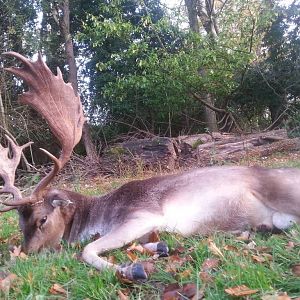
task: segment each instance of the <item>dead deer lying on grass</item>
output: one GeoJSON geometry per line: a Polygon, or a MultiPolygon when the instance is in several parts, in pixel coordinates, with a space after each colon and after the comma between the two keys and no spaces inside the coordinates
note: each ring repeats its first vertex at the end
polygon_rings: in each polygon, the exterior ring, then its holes
{"type": "Polygon", "coordinates": [[[300,169],[273,169],[242,167],[217,167],[197,169],[185,173],[129,182],[118,189],[103,196],[89,197],[72,192],[48,187],[53,178],[63,167],[68,160],[74,147],[80,139],[84,118],[79,97],[75,95],[70,84],[64,84],[60,71],[54,76],[40,57],[35,63],[18,54],[11,52],[5,54],[22,60],[23,67],[5,69],[21,78],[27,83],[29,90],[20,96],[21,103],[30,105],[46,119],[53,133],[60,143],[62,148],[61,156],[57,158],[42,149],[54,162],[54,168],[37,186],[29,197],[23,197],[14,184],[14,173],[19,162],[22,149],[28,145],[18,146],[8,138],[13,154],[12,158],[8,157],[8,149],[1,147],[0,173],[5,183],[1,193],[9,193],[13,195],[13,200],[1,203],[7,206],[3,211],[14,209],[18,210],[20,226],[24,236],[23,251],[28,252],[37,252],[44,248],[56,248],[62,239],[71,242],[87,239],[98,232],[101,237],[84,248],[82,255],[83,260],[100,270],[108,267],[116,269],[130,279],[145,279],[146,275],[140,263],[124,267],[113,264],[98,256],[105,252],[122,246],[136,239],[140,239],[155,230],[177,232],[185,236],[195,233],[205,235],[215,231],[238,231],[250,228],[286,229],[294,222],[300,223],[300,169]]]}

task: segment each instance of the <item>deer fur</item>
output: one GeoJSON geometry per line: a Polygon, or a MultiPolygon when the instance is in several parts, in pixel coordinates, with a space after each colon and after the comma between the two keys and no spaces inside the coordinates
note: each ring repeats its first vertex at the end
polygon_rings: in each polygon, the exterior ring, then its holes
{"type": "Polygon", "coordinates": [[[93,197],[86,197],[74,192],[55,189],[48,190],[43,203],[33,206],[26,206],[19,208],[20,225],[24,235],[24,251],[29,252],[35,252],[44,248],[57,247],[62,238],[69,242],[86,240],[96,234],[100,234],[100,238],[88,244],[84,249],[82,255],[83,260],[100,270],[109,267],[117,269],[119,267],[98,256],[107,251],[121,247],[154,231],[162,231],[175,232],[187,236],[194,234],[207,235],[216,231],[235,232],[263,226],[270,229],[286,229],[295,222],[300,223],[300,199],[299,195],[300,177],[300,170],[287,168],[277,169],[271,169],[256,167],[239,167],[214,167],[198,169],[175,175],[170,175],[129,182],[116,190],[103,196],[93,197]],[[46,215],[47,221],[41,226],[40,222],[46,215]]]}

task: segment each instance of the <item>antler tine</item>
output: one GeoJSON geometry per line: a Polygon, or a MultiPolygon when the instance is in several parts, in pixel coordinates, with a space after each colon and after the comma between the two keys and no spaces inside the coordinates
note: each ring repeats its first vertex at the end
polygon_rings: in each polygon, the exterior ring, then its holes
{"type": "Polygon", "coordinates": [[[17,206],[12,206],[8,207],[5,208],[1,209],[0,208],[0,213],[3,213],[17,208],[17,206]]]}
{"type": "MultiPolygon", "coordinates": [[[[15,201],[21,200],[22,196],[20,190],[16,187],[14,185],[16,168],[20,162],[21,156],[23,149],[33,143],[31,142],[27,143],[22,146],[18,146],[7,134],[5,136],[9,143],[11,147],[12,153],[12,158],[9,157],[9,147],[3,147],[0,143],[0,175],[4,181],[4,185],[0,192],[1,193],[8,193],[12,194],[15,201]]],[[[11,210],[7,208],[2,211],[11,210]]],[[[6,202],[2,203],[6,205],[6,202]]]]}
{"type": "Polygon", "coordinates": [[[19,96],[20,103],[29,105],[41,115],[47,122],[52,132],[59,142],[62,148],[60,156],[58,159],[47,151],[43,149],[40,149],[49,156],[54,162],[54,167],[50,173],[37,185],[31,196],[31,202],[36,202],[43,191],[69,159],[76,144],[80,141],[81,137],[83,124],[85,120],[83,113],[81,102],[79,97],[74,91],[71,84],[63,81],[61,72],[58,68],[57,75],[54,75],[43,60],[41,54],[39,53],[37,61],[34,62],[15,52],[8,52],[3,55],[14,57],[18,59],[23,63],[23,67],[18,67],[4,68],[9,72],[23,79],[28,86],[28,90],[19,96]]]}

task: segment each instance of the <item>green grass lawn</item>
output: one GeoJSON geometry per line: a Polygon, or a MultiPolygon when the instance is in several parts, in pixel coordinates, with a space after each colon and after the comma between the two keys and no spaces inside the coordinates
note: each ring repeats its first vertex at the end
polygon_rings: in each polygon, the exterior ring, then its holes
{"type": "MultiPolygon", "coordinates": [[[[56,253],[49,252],[25,257],[11,257],[9,250],[10,245],[20,245],[22,238],[18,228],[17,215],[14,211],[0,215],[0,278],[4,278],[11,273],[16,275],[16,279],[9,283],[9,288],[3,288],[4,282],[0,280],[0,299],[120,299],[119,291],[128,296],[124,299],[161,299],[164,292],[165,287],[173,283],[177,283],[181,286],[191,282],[197,287],[199,295],[204,294],[206,300],[233,299],[224,289],[245,285],[250,289],[257,290],[246,299],[277,299],[275,295],[285,292],[292,298],[300,297],[300,273],[292,267],[298,264],[300,270],[300,229],[296,226],[285,233],[278,235],[272,235],[252,234],[248,240],[228,234],[218,233],[209,237],[201,237],[183,238],[177,235],[162,234],[160,238],[167,242],[171,251],[169,258],[159,258],[153,261],[149,255],[136,253],[140,260],[148,260],[156,268],[145,284],[127,284],[120,282],[113,272],[108,270],[101,273],[79,261],[76,256],[83,248],[82,244],[69,245],[63,244],[62,252],[56,253]],[[214,258],[217,264],[206,269],[203,265],[210,258],[214,258]],[[59,284],[64,290],[65,294],[57,294],[53,288],[53,284],[59,284]]],[[[118,250],[112,251],[104,255],[122,263],[129,261],[125,248],[118,250]]],[[[108,189],[106,184],[104,188],[83,186],[81,190],[89,194],[108,189]]],[[[175,299],[190,299],[184,296],[175,299]]],[[[119,184],[111,183],[114,187],[119,184]]],[[[299,162],[293,164],[299,166],[299,162]]]]}

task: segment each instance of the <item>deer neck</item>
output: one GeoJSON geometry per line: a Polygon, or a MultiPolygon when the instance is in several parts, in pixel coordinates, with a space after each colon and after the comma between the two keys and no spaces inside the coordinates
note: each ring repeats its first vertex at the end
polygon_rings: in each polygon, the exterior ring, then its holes
{"type": "Polygon", "coordinates": [[[105,204],[106,196],[97,197],[93,197],[81,196],[85,198],[84,200],[81,199],[77,201],[74,201],[75,208],[71,216],[66,219],[66,225],[65,232],[63,238],[69,242],[72,242],[89,239],[92,236],[97,234],[104,235],[106,231],[104,227],[103,221],[99,212],[105,204]]]}

